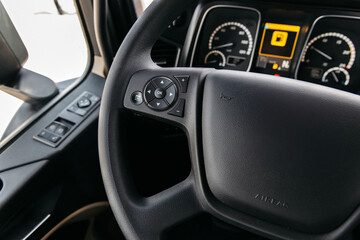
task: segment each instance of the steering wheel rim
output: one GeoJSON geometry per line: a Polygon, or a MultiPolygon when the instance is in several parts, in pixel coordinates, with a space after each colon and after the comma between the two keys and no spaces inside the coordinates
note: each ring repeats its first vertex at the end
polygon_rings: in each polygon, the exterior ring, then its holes
{"type": "MultiPolygon", "coordinates": [[[[183,1],[154,1],[136,22],[129,33],[124,40],[118,51],[114,60],[107,79],[107,84],[104,89],[99,124],[99,151],[101,162],[101,170],[105,185],[106,192],[114,214],[124,234],[127,239],[158,239],[161,233],[155,232],[139,232],[139,229],[134,229],[132,220],[130,221],[125,209],[119,196],[128,196],[127,202],[136,202],[141,206],[146,207],[146,201],[152,201],[148,199],[146,200],[138,195],[133,187],[132,183],[128,183],[129,178],[128,173],[120,170],[126,168],[120,161],[118,164],[109,159],[120,159],[119,149],[113,146],[120,144],[121,140],[116,133],[119,129],[118,124],[121,118],[116,110],[120,107],[117,101],[119,95],[124,96],[126,87],[128,83],[129,78],[133,73],[143,69],[155,69],[159,67],[152,61],[150,53],[153,46],[161,34],[168,26],[167,22],[171,22],[173,15],[180,14],[192,0],[187,0],[183,1]],[[160,8],[164,14],[155,14],[160,8]],[[116,179],[122,179],[125,181],[115,182],[116,179]],[[126,191],[126,194],[120,194],[119,191],[126,191]],[[128,56],[132,56],[130,62],[128,56]],[[148,20],[151,19],[151,24],[148,20]],[[119,78],[123,80],[118,81],[119,78]]],[[[188,188],[189,182],[183,187],[188,188]]],[[[193,204],[197,205],[197,201],[193,204]]]]}
{"type": "MultiPolygon", "coordinates": [[[[150,57],[151,48],[173,18],[181,13],[193,0],[176,0],[172,1],[158,0],[153,3],[137,21],[121,45],[110,70],[104,90],[100,112],[99,129],[99,149],[101,170],[107,195],[114,214],[126,238],[131,239],[159,239],[165,229],[184,220],[202,212],[207,212],[229,223],[262,235],[275,238],[336,239],[351,230],[359,221],[360,211],[358,207],[341,224],[324,233],[306,233],[296,230],[292,230],[267,220],[261,219],[250,214],[243,213],[230,204],[234,199],[221,196],[226,194],[213,185],[209,187],[206,183],[211,182],[209,165],[217,163],[206,159],[205,164],[199,160],[203,158],[203,152],[199,149],[202,143],[207,144],[205,136],[201,136],[201,125],[215,126],[207,120],[206,113],[211,111],[211,106],[201,103],[203,97],[211,101],[210,97],[215,90],[208,90],[219,83],[217,79],[221,78],[230,79],[239,78],[251,79],[243,86],[255,94],[259,86],[251,87],[253,82],[265,85],[267,80],[273,82],[275,87],[269,88],[276,93],[292,92],[296,89],[305,93],[296,96],[307,98],[306,90],[312,93],[308,100],[318,95],[328,100],[334,97],[338,99],[337,106],[342,107],[346,103],[346,111],[341,112],[345,114],[351,110],[349,106],[360,101],[357,97],[334,90],[301,82],[282,82],[274,77],[261,75],[262,80],[258,80],[260,74],[240,73],[234,73],[230,71],[217,71],[206,69],[174,68],[163,69],[154,64],[150,57]],[[165,119],[183,128],[188,135],[192,161],[192,171],[187,179],[171,188],[152,197],[144,198],[139,195],[133,185],[125,157],[126,153],[122,147],[124,139],[120,136],[126,121],[125,111],[130,110],[142,112],[150,116],[165,119]],[[141,90],[146,82],[158,76],[167,76],[182,75],[184,72],[196,81],[189,82],[189,90],[186,95],[180,93],[179,97],[186,98],[187,103],[185,111],[187,118],[179,119],[161,112],[150,111],[144,102],[139,108],[130,102],[131,96],[135,88],[141,90]],[[201,113],[206,119],[202,119],[197,116],[203,107],[207,111],[201,113]],[[210,83],[204,92],[204,82],[205,76],[210,83]],[[154,222],[157,218],[165,220],[154,222]]],[[[220,100],[225,101],[230,101],[237,96],[228,91],[220,94],[220,100]]],[[[271,197],[259,194],[253,197],[262,201],[271,197]]],[[[279,201],[275,203],[286,208],[287,202],[279,201]]],[[[212,140],[217,136],[208,136],[212,140]]],[[[204,155],[209,155],[208,149],[204,155]]],[[[276,201],[274,197],[269,201],[276,201]]]]}

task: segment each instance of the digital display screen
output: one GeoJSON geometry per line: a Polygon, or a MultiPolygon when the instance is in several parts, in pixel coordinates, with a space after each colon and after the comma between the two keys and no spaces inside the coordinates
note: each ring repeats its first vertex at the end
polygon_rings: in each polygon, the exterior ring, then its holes
{"type": "Polygon", "coordinates": [[[295,49],[301,27],[294,25],[279,24],[273,23],[265,23],[261,42],[259,50],[259,54],[258,59],[256,66],[262,68],[266,69],[270,69],[273,71],[289,71],[291,63],[295,49]]]}
{"type": "Polygon", "coordinates": [[[276,57],[287,59],[292,59],[296,44],[300,29],[300,26],[289,25],[269,23],[265,23],[264,29],[260,48],[259,55],[265,56],[276,57]]]}

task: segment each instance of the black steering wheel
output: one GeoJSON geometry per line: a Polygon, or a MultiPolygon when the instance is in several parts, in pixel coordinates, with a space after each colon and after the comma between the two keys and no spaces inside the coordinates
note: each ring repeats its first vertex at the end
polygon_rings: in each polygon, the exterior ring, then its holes
{"type": "Polygon", "coordinates": [[[114,60],[107,79],[101,105],[99,128],[99,146],[101,170],[108,198],[115,216],[125,236],[129,239],[159,239],[165,230],[197,214],[206,212],[228,223],[270,238],[283,239],[337,239],[349,233],[359,222],[360,182],[360,96],[317,85],[296,80],[255,73],[197,68],[160,68],[153,63],[150,56],[151,48],[170,22],[194,0],[156,0],[144,13],[134,25],[123,42],[114,60]],[[147,198],[141,197],[136,190],[130,174],[124,144],[126,140],[125,131],[128,111],[133,111],[180,126],[187,133],[191,158],[191,173],[184,181],[162,192],[147,198]]]}

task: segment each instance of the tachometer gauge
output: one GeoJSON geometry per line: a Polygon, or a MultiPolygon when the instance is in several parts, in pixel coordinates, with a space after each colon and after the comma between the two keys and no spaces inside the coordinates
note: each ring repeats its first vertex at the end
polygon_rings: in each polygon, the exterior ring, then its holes
{"type": "Polygon", "coordinates": [[[335,87],[340,87],[347,86],[350,81],[350,76],[347,70],[351,69],[354,63],[356,56],[356,52],[355,47],[350,38],[341,33],[335,32],[325,32],[311,39],[305,47],[298,73],[298,79],[306,80],[316,82],[335,87]]]}
{"type": "Polygon", "coordinates": [[[240,23],[236,22],[227,22],[218,26],[212,33],[209,40],[208,45],[209,53],[205,56],[204,63],[210,67],[221,68],[225,67],[226,65],[231,66],[236,66],[245,60],[249,56],[251,55],[254,43],[253,38],[248,28],[244,25],[240,23]],[[220,55],[225,58],[223,63],[214,65],[214,61],[209,61],[208,56],[215,53],[220,55]]]}

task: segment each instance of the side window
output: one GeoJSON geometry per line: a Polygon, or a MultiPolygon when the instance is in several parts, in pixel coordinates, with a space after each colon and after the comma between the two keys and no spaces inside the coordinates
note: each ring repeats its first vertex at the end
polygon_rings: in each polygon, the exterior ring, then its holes
{"type": "Polygon", "coordinates": [[[136,11],[137,16],[139,17],[146,8],[151,4],[153,0],[133,0],[133,1],[136,11]]]}
{"type": "MultiPolygon", "coordinates": [[[[61,92],[83,73],[87,64],[87,47],[73,1],[74,0],[38,0],[34,1],[24,0],[0,0],[12,21],[24,44],[28,52],[28,59],[24,66],[24,68],[47,77],[54,81],[61,92]]],[[[10,95],[0,91],[0,141],[10,134],[15,126],[9,128],[15,115],[19,113],[18,109],[26,103],[10,95]]],[[[26,121],[26,119],[21,120],[26,121]]]]}

